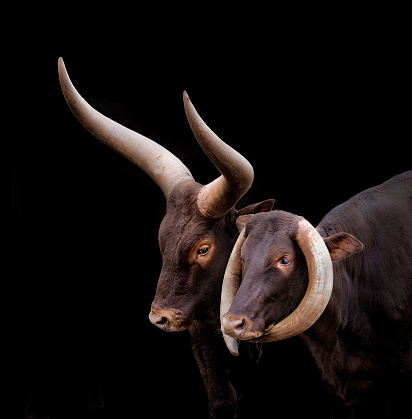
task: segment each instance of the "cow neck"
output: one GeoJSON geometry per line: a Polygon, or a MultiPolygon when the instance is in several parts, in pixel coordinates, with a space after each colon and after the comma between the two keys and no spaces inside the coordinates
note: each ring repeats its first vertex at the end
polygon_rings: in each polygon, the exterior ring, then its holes
{"type": "Polygon", "coordinates": [[[338,395],[342,399],[346,399],[345,394],[348,383],[343,381],[342,374],[346,366],[344,350],[340,345],[340,338],[337,333],[332,332],[339,330],[341,318],[340,309],[338,304],[340,291],[338,291],[334,287],[331,298],[324,312],[314,325],[305,332],[299,335],[305,346],[306,346],[317,369],[321,373],[321,377],[331,391],[338,395]]]}
{"type": "MultiPolygon", "coordinates": [[[[351,403],[351,386],[357,384],[351,382],[356,373],[361,370],[365,355],[364,350],[373,335],[373,330],[369,329],[359,314],[359,295],[357,287],[361,279],[357,277],[357,265],[361,264],[357,258],[362,256],[356,255],[341,261],[333,262],[334,284],[330,300],[324,312],[315,324],[305,332],[300,335],[323,379],[331,391],[341,399],[351,403]],[[347,342],[348,332],[353,338],[350,343],[352,349],[348,351],[347,342]]],[[[336,222],[334,227],[323,226],[316,228],[322,237],[330,236],[339,231],[344,231],[336,222]]]]}

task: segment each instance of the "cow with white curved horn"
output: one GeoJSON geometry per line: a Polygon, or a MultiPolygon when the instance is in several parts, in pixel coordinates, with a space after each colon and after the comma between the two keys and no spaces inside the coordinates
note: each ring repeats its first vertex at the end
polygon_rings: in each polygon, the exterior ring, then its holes
{"type": "Polygon", "coordinates": [[[272,210],[274,200],[268,200],[237,210],[233,208],[251,186],[253,179],[253,168],[246,159],[215,135],[199,116],[186,93],[184,93],[184,107],[191,128],[198,142],[222,175],[207,185],[197,183],[187,167],[175,156],[157,143],[115,122],[95,110],[80,96],[69,79],[62,59],[59,59],[59,76],[63,93],[70,108],[78,120],[90,133],[144,170],[161,188],[167,201],[167,209],[159,230],[159,241],[163,265],[149,316],[150,321],[160,329],[170,332],[189,330],[191,337],[193,350],[208,393],[211,417],[233,418],[237,403],[237,397],[226,372],[222,339],[214,333],[219,324],[219,300],[224,271],[232,248],[238,235],[236,220],[239,216],[272,210]]]}
{"type": "Polygon", "coordinates": [[[282,211],[238,217],[237,224],[241,233],[234,247],[225,273],[221,302],[221,323],[227,346],[233,355],[239,355],[237,344],[239,340],[255,342],[274,342],[296,336],[302,340],[328,388],[336,401],[337,411],[347,417],[353,417],[358,402],[369,392],[383,392],[389,401],[383,410],[385,417],[400,418],[412,418],[412,171],[408,171],[354,196],[328,213],[316,228],[302,217],[282,211]]]}

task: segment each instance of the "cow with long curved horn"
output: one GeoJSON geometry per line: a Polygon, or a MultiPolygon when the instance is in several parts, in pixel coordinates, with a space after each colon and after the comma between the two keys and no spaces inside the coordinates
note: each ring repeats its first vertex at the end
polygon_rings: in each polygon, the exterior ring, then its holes
{"type": "MultiPolygon", "coordinates": [[[[307,220],[296,217],[297,226],[296,241],[305,258],[308,269],[308,285],[303,299],[293,312],[284,319],[267,327],[263,330],[254,330],[251,320],[231,315],[230,310],[241,283],[242,265],[241,251],[246,238],[245,227],[242,231],[233,249],[225,274],[222,288],[221,309],[221,321],[226,343],[232,355],[238,355],[236,343],[231,338],[236,337],[246,340],[253,340],[257,342],[271,342],[286,339],[297,335],[305,331],[316,322],[328,304],[331,295],[333,284],[333,274],[332,263],[326,245],[318,232],[307,220]],[[227,335],[226,330],[230,333],[231,337],[227,335]]],[[[288,254],[281,258],[280,266],[290,266],[290,259],[288,254]]],[[[238,304],[244,309],[245,304],[241,300],[238,304]]],[[[357,240],[348,234],[352,241],[357,240]]]]}
{"type": "Polygon", "coordinates": [[[391,178],[382,184],[358,194],[328,213],[316,228],[302,217],[282,211],[238,217],[237,224],[241,233],[234,247],[224,276],[221,304],[221,324],[228,350],[235,356],[242,352],[238,350],[238,340],[253,342],[273,342],[298,336],[306,347],[329,390],[340,417],[354,417],[352,410],[365,393],[378,389],[388,392],[382,399],[393,400],[385,409],[395,418],[412,417],[412,342],[411,338],[412,314],[411,304],[412,298],[412,170],[391,178]]]}
{"type": "Polygon", "coordinates": [[[191,128],[198,142],[222,175],[206,185],[197,184],[187,167],[176,157],[159,144],[115,122],[92,108],[79,94],[70,81],[62,59],[59,59],[59,74],[62,91],[70,108],[78,120],[90,133],[144,170],[161,188],[167,200],[167,209],[159,230],[159,241],[162,258],[162,268],[149,318],[154,325],[163,330],[171,332],[189,329],[194,353],[207,389],[212,417],[233,417],[237,402],[234,390],[228,379],[226,368],[219,346],[223,341],[214,333],[219,323],[219,310],[220,292],[225,268],[232,248],[238,235],[236,221],[239,216],[272,210],[274,200],[268,200],[237,210],[233,208],[251,186],[253,179],[253,168],[247,160],[218,137],[199,116],[186,93],[183,97],[185,111],[191,128]]]}

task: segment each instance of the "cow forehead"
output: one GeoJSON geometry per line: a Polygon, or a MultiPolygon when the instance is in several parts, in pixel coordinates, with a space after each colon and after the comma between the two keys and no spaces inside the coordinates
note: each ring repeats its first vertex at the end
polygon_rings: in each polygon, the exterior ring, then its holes
{"type": "Polygon", "coordinates": [[[212,229],[211,222],[198,214],[188,212],[175,210],[177,211],[168,211],[165,216],[161,224],[159,231],[159,239],[160,243],[172,243],[176,246],[183,241],[188,246],[193,245],[204,236],[212,234],[212,229]]]}
{"type": "Polygon", "coordinates": [[[259,213],[251,218],[246,225],[246,236],[252,235],[267,234],[265,233],[273,234],[282,231],[288,234],[292,237],[296,234],[297,224],[301,217],[295,215],[284,211],[277,210],[269,212],[259,213]]]}
{"type": "Polygon", "coordinates": [[[258,228],[251,232],[247,238],[241,250],[242,259],[245,261],[252,261],[253,259],[255,265],[264,265],[266,260],[269,260],[280,253],[294,253],[293,239],[288,233],[282,230],[275,231],[265,230],[258,228]]]}
{"type": "Polygon", "coordinates": [[[170,215],[172,216],[176,214],[183,217],[187,217],[191,218],[191,216],[198,213],[200,214],[197,204],[198,195],[202,185],[196,183],[188,182],[183,182],[179,184],[174,188],[167,201],[166,216],[170,215]]]}
{"type": "Polygon", "coordinates": [[[197,206],[197,196],[200,189],[201,185],[194,185],[191,183],[185,184],[181,184],[177,185],[170,195],[167,201],[166,213],[162,221],[159,232],[159,236],[168,235],[174,232],[181,232],[189,222],[191,220],[201,215],[197,206]]]}

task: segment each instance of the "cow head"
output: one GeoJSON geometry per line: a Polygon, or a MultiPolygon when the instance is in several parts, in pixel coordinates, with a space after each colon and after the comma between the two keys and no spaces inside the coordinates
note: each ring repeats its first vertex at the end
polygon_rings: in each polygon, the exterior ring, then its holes
{"type": "Polygon", "coordinates": [[[205,186],[196,182],[189,170],[178,158],[157,143],[113,121],[96,111],[81,97],[72,84],[67,74],[63,61],[59,58],[59,76],[63,93],[70,108],[81,124],[98,139],[126,157],[146,172],[161,188],[167,200],[166,214],[161,224],[159,232],[159,242],[163,263],[156,294],[149,317],[150,321],[164,331],[181,331],[187,329],[195,318],[202,319],[218,304],[223,275],[231,249],[238,235],[235,222],[238,216],[271,210],[274,200],[270,200],[250,206],[238,211],[233,208],[249,188],[253,180],[253,168],[246,159],[226,144],[211,131],[197,113],[186,93],[184,93],[184,107],[191,129],[202,148],[220,172],[221,176],[205,186]]]}
{"type": "Polygon", "coordinates": [[[316,229],[304,218],[282,211],[273,211],[269,213],[240,217],[237,222],[242,231],[233,249],[226,271],[222,288],[221,311],[222,330],[228,347],[232,354],[237,355],[237,340],[252,340],[258,342],[267,342],[280,340],[300,334],[313,325],[322,314],[328,303],[332,292],[333,280],[332,260],[339,260],[362,250],[363,246],[358,240],[349,234],[342,232],[323,239],[316,229]]]}

